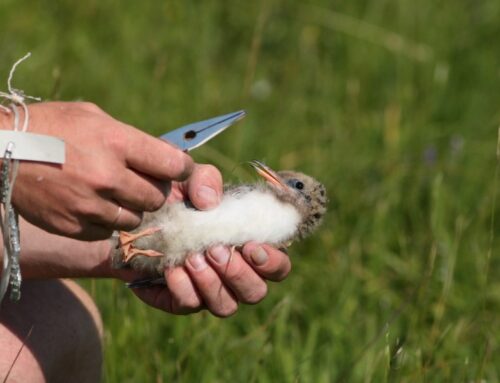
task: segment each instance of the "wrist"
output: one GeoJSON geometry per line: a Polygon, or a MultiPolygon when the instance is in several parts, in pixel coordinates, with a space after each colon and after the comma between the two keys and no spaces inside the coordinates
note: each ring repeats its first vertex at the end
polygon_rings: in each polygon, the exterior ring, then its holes
{"type": "Polygon", "coordinates": [[[0,130],[5,130],[12,129],[12,116],[10,112],[9,114],[6,110],[0,109],[0,130]]]}
{"type": "MultiPolygon", "coordinates": [[[[7,110],[1,109],[0,110],[0,130],[14,130],[14,121],[15,115],[13,111],[12,107],[7,107],[7,110]]],[[[19,116],[20,125],[23,125],[22,124],[24,120],[24,110],[21,106],[17,106],[17,112],[19,116]]],[[[29,104],[27,107],[28,107],[29,110],[29,104]]]]}
{"type": "MultiPolygon", "coordinates": [[[[51,234],[31,224],[23,219],[20,219],[21,231],[21,255],[20,259],[22,272],[25,279],[70,278],[120,278],[120,274],[112,268],[111,257],[113,246],[110,240],[87,242],[51,234]]],[[[2,241],[0,237],[0,246],[2,241]]]]}

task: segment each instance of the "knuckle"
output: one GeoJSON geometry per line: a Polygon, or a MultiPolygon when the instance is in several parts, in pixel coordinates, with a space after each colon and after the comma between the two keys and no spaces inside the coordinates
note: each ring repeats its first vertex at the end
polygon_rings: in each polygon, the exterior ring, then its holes
{"type": "Polygon", "coordinates": [[[143,195],[143,202],[144,210],[150,212],[156,211],[157,210],[161,208],[164,204],[166,199],[164,194],[157,190],[153,190],[149,192],[145,192],[143,195]]]}
{"type": "Polygon", "coordinates": [[[291,264],[290,259],[286,256],[282,256],[281,259],[275,259],[275,262],[272,262],[272,267],[265,272],[264,274],[268,276],[267,278],[273,281],[279,282],[285,279],[289,274],[291,270],[291,264]]]}
{"type": "Polygon", "coordinates": [[[82,227],[76,226],[72,226],[74,227],[68,228],[67,232],[68,236],[73,238],[77,238],[81,237],[85,235],[85,231],[82,227]]]}
{"type": "Polygon", "coordinates": [[[104,145],[109,148],[115,153],[126,153],[128,143],[127,142],[127,135],[118,133],[115,128],[104,130],[103,137],[104,145]]]}
{"type": "Polygon", "coordinates": [[[200,278],[198,281],[200,286],[209,296],[214,295],[211,293],[221,291],[221,282],[217,276],[211,275],[211,273],[204,273],[203,275],[198,278],[200,278]]]}
{"type": "Polygon", "coordinates": [[[81,102],[77,103],[80,108],[89,112],[96,113],[102,113],[102,109],[94,103],[86,101],[81,102]]]}
{"type": "Polygon", "coordinates": [[[97,216],[100,210],[95,202],[96,201],[85,199],[80,199],[75,201],[73,205],[73,210],[76,217],[92,218],[97,216]]]}
{"type": "Polygon", "coordinates": [[[232,301],[224,304],[220,306],[213,310],[212,311],[213,314],[219,317],[224,318],[230,317],[236,313],[238,309],[238,305],[236,302],[232,301]]]}
{"type": "Polygon", "coordinates": [[[190,294],[190,295],[180,298],[179,299],[176,306],[179,311],[184,312],[192,312],[199,309],[200,305],[200,301],[199,300],[194,294],[190,294]]]}
{"type": "Polygon", "coordinates": [[[91,229],[84,223],[81,222],[77,223],[71,223],[64,226],[57,230],[57,233],[65,236],[71,238],[87,241],[92,241],[106,239],[110,237],[112,230],[101,227],[94,227],[91,229]]]}
{"type": "Polygon", "coordinates": [[[72,238],[79,238],[83,235],[86,233],[84,233],[84,229],[81,225],[75,224],[70,224],[63,227],[59,228],[60,233],[72,238]]]}
{"type": "Polygon", "coordinates": [[[289,269],[279,269],[281,270],[277,270],[274,274],[273,272],[272,279],[273,281],[280,282],[287,278],[288,275],[290,271],[289,269]]]}
{"type": "Polygon", "coordinates": [[[232,281],[232,283],[237,284],[240,282],[245,281],[247,276],[248,276],[246,271],[247,271],[243,266],[243,262],[234,262],[227,270],[227,279],[232,281]]]}
{"type": "Polygon", "coordinates": [[[201,301],[196,293],[192,288],[187,274],[178,269],[173,269],[170,273],[166,274],[167,285],[172,295],[172,304],[173,310],[177,313],[188,313],[199,310],[201,305],[201,301]]]}
{"type": "Polygon", "coordinates": [[[289,258],[287,257],[286,256],[280,268],[280,276],[279,274],[280,280],[284,280],[288,276],[291,271],[292,266],[289,258]]]}
{"type": "Polygon", "coordinates": [[[82,206],[80,209],[80,214],[82,218],[88,222],[93,222],[97,224],[103,224],[107,221],[105,216],[102,210],[97,207],[96,204],[90,203],[89,202],[88,206],[82,206]]]}
{"type": "Polygon", "coordinates": [[[132,230],[136,228],[140,225],[142,217],[143,216],[139,215],[134,214],[127,218],[127,221],[123,222],[119,227],[119,229],[124,230],[132,230]]]}
{"type": "Polygon", "coordinates": [[[182,152],[177,150],[170,153],[170,155],[165,157],[166,164],[165,165],[169,171],[172,177],[178,180],[184,180],[188,178],[192,171],[193,166],[193,160],[189,156],[182,152]]]}
{"type": "Polygon", "coordinates": [[[283,269],[278,269],[271,273],[269,279],[276,282],[280,282],[284,280],[288,276],[289,272],[289,270],[283,269]]]}
{"type": "Polygon", "coordinates": [[[90,183],[93,189],[99,191],[111,191],[115,190],[117,183],[117,174],[109,169],[105,168],[95,172],[90,180],[90,183]]]}
{"type": "Polygon", "coordinates": [[[91,223],[96,224],[102,224],[108,221],[104,210],[98,200],[92,199],[83,199],[75,202],[74,204],[73,213],[78,222],[79,227],[84,227],[91,223]]]}
{"type": "Polygon", "coordinates": [[[267,284],[263,283],[253,287],[251,291],[250,291],[242,297],[242,302],[246,304],[256,304],[263,300],[267,294],[268,290],[267,288],[267,284]]]}
{"type": "Polygon", "coordinates": [[[222,180],[222,176],[220,172],[214,165],[208,164],[200,164],[196,166],[196,171],[201,175],[205,177],[214,177],[219,179],[222,180]]]}

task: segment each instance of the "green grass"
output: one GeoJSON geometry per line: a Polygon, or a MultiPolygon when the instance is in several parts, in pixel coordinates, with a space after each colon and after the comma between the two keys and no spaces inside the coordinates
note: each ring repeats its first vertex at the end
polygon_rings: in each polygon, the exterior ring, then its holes
{"type": "Polygon", "coordinates": [[[156,135],[188,122],[243,108],[249,112],[246,120],[193,153],[194,159],[219,165],[227,181],[247,179],[244,161],[260,158],[275,168],[296,168],[320,178],[328,188],[331,201],[329,213],[319,234],[292,248],[294,271],[285,282],[271,286],[267,299],[257,306],[242,307],[236,316],[222,321],[205,313],[186,317],[170,316],[144,306],[117,281],[84,282],[101,309],[106,329],[105,382],[500,382],[500,262],[497,140],[500,117],[500,2],[496,1],[343,1],[333,7],[322,1],[293,2],[277,1],[234,2],[114,1],[2,1],[0,8],[0,72],[5,78],[12,62],[31,50],[34,55],[17,72],[14,85],[44,99],[91,100],[118,118],[156,135]]]}

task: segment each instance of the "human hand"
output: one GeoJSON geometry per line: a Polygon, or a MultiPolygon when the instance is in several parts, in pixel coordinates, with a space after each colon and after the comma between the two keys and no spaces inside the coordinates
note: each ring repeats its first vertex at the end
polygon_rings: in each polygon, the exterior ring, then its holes
{"type": "MultiPolygon", "coordinates": [[[[137,296],[149,305],[174,314],[186,314],[196,312],[206,308],[215,315],[223,317],[229,316],[237,310],[239,302],[251,304],[256,303],[263,299],[267,293],[266,280],[279,281],[287,276],[291,268],[290,260],[286,254],[266,244],[248,243],[239,251],[233,250],[232,255],[228,248],[218,246],[208,250],[205,254],[193,254],[189,256],[184,266],[165,270],[165,278],[167,285],[133,290],[137,296]]],[[[172,191],[166,203],[189,199],[197,209],[205,210],[214,207],[219,203],[222,192],[222,177],[215,167],[207,165],[195,165],[192,175],[186,182],[172,183],[172,191]]],[[[127,281],[138,277],[133,271],[127,270],[123,276],[127,281]]]]}
{"type": "MultiPolygon", "coordinates": [[[[178,267],[165,271],[165,277],[168,287],[158,285],[152,288],[132,290],[138,297],[151,306],[176,314],[187,314],[206,308],[218,316],[228,316],[235,312],[239,303],[256,303],[265,297],[267,290],[266,280],[279,281],[285,278],[291,269],[290,261],[287,255],[266,244],[248,243],[239,251],[233,251],[232,256],[227,249],[218,247],[209,250],[205,255],[193,254],[183,267],[178,267]]],[[[110,260],[110,254],[115,251],[113,241],[107,240],[87,242],[51,234],[20,218],[22,255],[20,260],[24,279],[71,278],[107,278],[112,277],[127,281],[131,281],[142,277],[132,269],[113,269],[110,260]]],[[[173,202],[188,198],[200,209],[208,209],[217,205],[222,194],[222,182],[220,174],[214,167],[203,165],[196,165],[192,175],[187,181],[180,183],[174,182],[168,201],[173,202]],[[207,186],[215,192],[208,191],[202,187],[207,186]]],[[[2,246],[0,237],[0,251],[2,246]]]]}
{"type": "MultiPolygon", "coordinates": [[[[30,222],[50,232],[78,239],[95,240],[109,237],[113,230],[129,230],[139,225],[143,211],[154,211],[163,205],[169,190],[171,180],[185,180],[192,171],[193,163],[190,157],[173,146],[114,119],[93,104],[84,102],[49,102],[30,104],[30,132],[55,136],[64,140],[66,144],[66,161],[62,166],[25,161],[21,162],[13,194],[13,204],[21,215],[30,222]]],[[[11,129],[10,117],[0,112],[0,129],[11,129]]]]}

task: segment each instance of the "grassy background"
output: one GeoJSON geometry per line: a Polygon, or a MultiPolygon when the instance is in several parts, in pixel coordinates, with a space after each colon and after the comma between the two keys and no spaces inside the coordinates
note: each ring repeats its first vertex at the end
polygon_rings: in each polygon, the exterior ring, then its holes
{"type": "Polygon", "coordinates": [[[321,232],[293,248],[294,271],[286,281],[272,287],[266,300],[257,306],[242,307],[236,316],[223,321],[203,313],[188,317],[169,316],[144,306],[116,281],[85,282],[101,309],[106,329],[105,382],[445,382],[500,382],[500,264],[497,137],[500,115],[500,1],[354,0],[331,5],[327,1],[224,1],[216,2],[132,1],[2,1],[0,5],[0,72],[5,80],[11,64],[29,50],[34,54],[15,75],[15,86],[46,99],[91,100],[116,117],[157,135],[182,124],[243,108],[249,112],[246,120],[192,154],[199,161],[215,163],[229,180],[249,179],[242,162],[259,158],[275,168],[297,168],[323,180],[329,191],[331,207],[321,232]]]}

